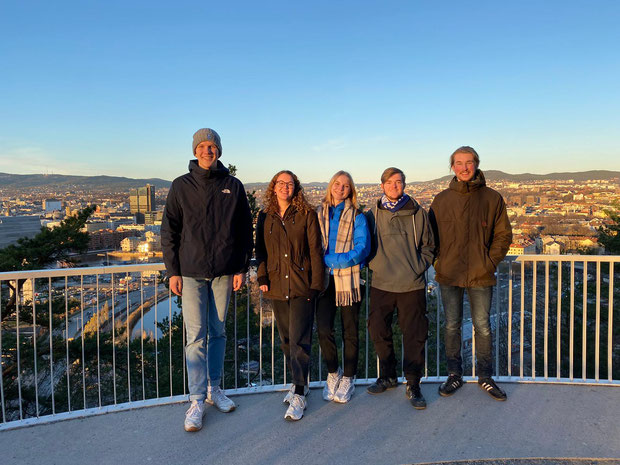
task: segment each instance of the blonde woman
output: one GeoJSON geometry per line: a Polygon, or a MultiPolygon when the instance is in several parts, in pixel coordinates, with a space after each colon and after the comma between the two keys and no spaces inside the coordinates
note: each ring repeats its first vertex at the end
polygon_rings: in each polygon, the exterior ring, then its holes
{"type": "Polygon", "coordinates": [[[356,189],[351,175],[344,171],[339,171],[332,176],[328,185],[324,200],[318,210],[318,215],[323,247],[325,253],[324,258],[328,280],[325,292],[319,297],[316,311],[317,327],[322,354],[329,371],[323,393],[323,398],[327,401],[345,403],[350,400],[355,388],[354,381],[357,371],[359,345],[358,330],[362,291],[360,270],[370,251],[370,236],[365,216],[358,208],[356,189]],[[344,344],[344,371],[339,366],[334,327],[335,317],[339,307],[344,344]]]}
{"type": "Polygon", "coordinates": [[[260,288],[272,302],[282,349],[287,358],[288,365],[292,375],[293,385],[283,401],[290,403],[284,419],[293,421],[302,419],[306,404],[307,385],[311,346],[311,340],[314,315],[315,298],[322,289],[324,278],[321,238],[316,212],[306,200],[299,179],[291,171],[280,171],[272,178],[265,195],[264,209],[259,215],[256,234],[256,256],[258,264],[257,278],[260,288]]]}

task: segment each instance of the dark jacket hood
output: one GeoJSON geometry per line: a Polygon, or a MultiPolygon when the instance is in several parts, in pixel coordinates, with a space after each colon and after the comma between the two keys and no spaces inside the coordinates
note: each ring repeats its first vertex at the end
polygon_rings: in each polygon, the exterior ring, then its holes
{"type": "Polygon", "coordinates": [[[482,171],[478,169],[471,180],[466,182],[459,181],[455,175],[449,185],[449,189],[453,190],[462,194],[467,194],[479,189],[484,186],[486,186],[486,181],[484,175],[482,171]]]}

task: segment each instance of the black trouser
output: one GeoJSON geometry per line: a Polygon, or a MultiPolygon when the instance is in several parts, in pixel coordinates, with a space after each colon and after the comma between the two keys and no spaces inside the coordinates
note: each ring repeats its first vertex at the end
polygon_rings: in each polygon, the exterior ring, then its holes
{"type": "Polygon", "coordinates": [[[403,334],[404,356],[403,369],[407,381],[418,381],[422,377],[424,362],[425,344],[428,333],[428,321],[426,317],[426,301],[424,289],[401,293],[388,292],[371,287],[370,292],[370,309],[368,323],[368,328],[380,362],[380,376],[384,378],[391,377],[396,379],[396,359],[394,350],[392,324],[394,311],[398,308],[398,323],[403,334]]]}
{"type": "Polygon", "coordinates": [[[303,297],[296,297],[286,301],[272,300],[276,322],[281,341],[281,348],[287,359],[287,364],[292,376],[292,382],[299,387],[307,384],[311,351],[312,330],[314,317],[314,300],[303,297]]]}
{"type": "MultiPolygon", "coordinates": [[[[323,295],[318,299],[316,311],[317,329],[321,351],[329,372],[333,373],[337,371],[339,366],[338,357],[338,351],[336,347],[334,325],[337,308],[335,301],[335,290],[334,277],[330,276],[329,284],[323,295]]],[[[348,306],[340,307],[340,313],[344,344],[344,376],[351,377],[356,376],[358,363],[359,339],[358,335],[360,301],[348,306]]]]}

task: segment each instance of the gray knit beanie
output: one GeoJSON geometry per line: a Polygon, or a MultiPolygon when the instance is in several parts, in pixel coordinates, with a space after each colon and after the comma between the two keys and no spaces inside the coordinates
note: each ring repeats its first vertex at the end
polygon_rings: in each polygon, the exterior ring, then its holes
{"type": "Polygon", "coordinates": [[[220,157],[222,153],[222,147],[220,137],[217,132],[212,129],[208,128],[202,128],[195,132],[193,136],[193,141],[192,145],[193,151],[194,156],[196,152],[196,148],[201,142],[210,141],[216,144],[219,152],[220,157]]]}

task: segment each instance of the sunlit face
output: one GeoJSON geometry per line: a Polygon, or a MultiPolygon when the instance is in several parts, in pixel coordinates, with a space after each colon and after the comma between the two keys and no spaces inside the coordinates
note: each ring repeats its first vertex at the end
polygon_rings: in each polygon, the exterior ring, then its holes
{"type": "Polygon", "coordinates": [[[402,176],[399,172],[389,177],[385,182],[381,184],[382,189],[384,193],[391,202],[397,201],[403,195],[405,186],[402,176]]]}
{"type": "Polygon", "coordinates": [[[343,174],[343,175],[338,176],[332,185],[331,192],[332,198],[334,205],[338,205],[343,201],[351,196],[351,187],[349,177],[343,174]]]}
{"type": "Polygon", "coordinates": [[[472,180],[475,174],[476,170],[476,164],[474,160],[474,155],[470,153],[455,153],[454,158],[452,169],[458,180],[462,182],[467,182],[472,180]]]}
{"type": "Polygon", "coordinates": [[[210,141],[204,141],[197,145],[195,155],[198,160],[198,163],[200,167],[206,170],[210,169],[215,168],[217,161],[219,157],[219,151],[217,146],[214,142],[210,141]]]}
{"type": "Polygon", "coordinates": [[[294,195],[295,185],[293,177],[287,173],[282,173],[277,177],[275,184],[275,191],[278,201],[290,203],[294,195]]]}

